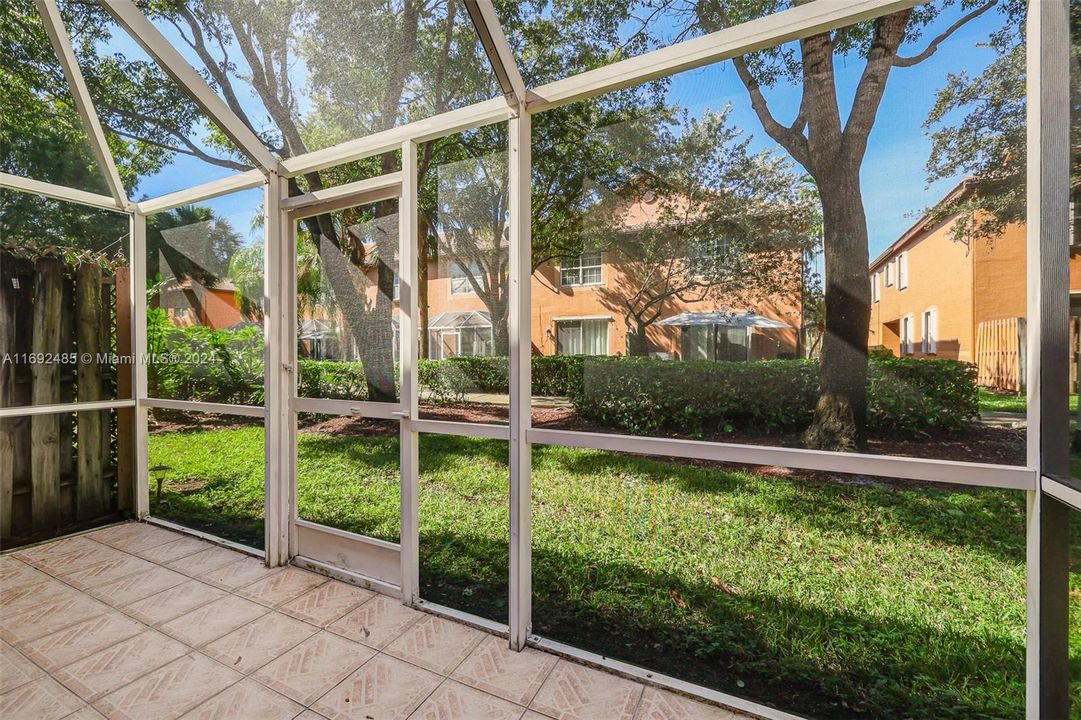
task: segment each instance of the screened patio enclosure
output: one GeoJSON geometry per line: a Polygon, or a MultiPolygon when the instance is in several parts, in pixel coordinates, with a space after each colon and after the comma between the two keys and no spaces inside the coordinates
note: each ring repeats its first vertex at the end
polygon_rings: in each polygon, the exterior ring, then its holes
{"type": "Polygon", "coordinates": [[[4,172],[0,173],[0,536],[26,543],[126,517],[203,537],[263,559],[269,567],[296,565],[504,637],[514,651],[537,647],[761,718],[887,715],[1077,717],[1070,527],[1081,493],[1071,462],[1071,258],[1077,12],[1067,1],[815,0],[753,3],[648,1],[614,7],[448,0],[433,3],[16,0],[4,12],[4,172]],[[906,248],[906,298],[926,292],[913,317],[935,317],[928,357],[881,357],[864,342],[872,312],[893,327],[877,285],[864,276],[870,247],[947,234],[957,258],[984,257],[1017,233],[1016,254],[998,264],[989,288],[956,261],[919,258],[929,241],[906,248]],[[978,406],[973,363],[944,293],[967,278],[989,300],[960,303],[968,327],[1000,316],[977,316],[976,307],[1024,321],[1027,372],[1022,406],[1004,419],[978,406]],[[814,446],[825,397],[851,392],[855,445],[814,446]],[[914,171],[903,163],[907,133],[932,135],[914,171]],[[877,676],[875,652],[889,654],[893,639],[861,646],[861,632],[906,640],[877,676]],[[866,705],[843,700],[846,673],[867,684],[866,705]],[[567,353],[568,320],[599,323],[567,353]],[[968,643],[1002,662],[989,671],[965,660],[968,643]],[[821,326],[820,356],[799,351],[802,332],[821,326]],[[957,422],[967,435],[938,419],[953,414],[953,396],[972,404],[957,422]],[[763,363],[752,362],[752,335],[772,333],[763,363]],[[604,252],[588,283],[568,270],[604,252]],[[1008,98],[955,120],[988,92],[1008,98]],[[932,391],[925,367],[952,374],[932,391]],[[792,259],[818,252],[815,275],[792,259]],[[470,398],[443,391],[464,376],[470,398]],[[921,668],[946,666],[934,689],[921,668]],[[1006,307],[1004,286],[1019,286],[1017,307],[1006,307]]]}

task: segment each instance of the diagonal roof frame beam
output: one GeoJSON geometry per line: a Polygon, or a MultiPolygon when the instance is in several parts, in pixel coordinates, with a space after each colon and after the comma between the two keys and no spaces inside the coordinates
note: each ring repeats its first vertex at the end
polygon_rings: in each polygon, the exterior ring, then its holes
{"type": "Polygon", "coordinates": [[[232,111],[224,101],[198,72],[136,6],[132,0],[101,0],[102,4],[120,25],[197,104],[257,167],[265,172],[278,172],[278,160],[237,114],[232,111]]]}
{"type": "Polygon", "coordinates": [[[491,0],[465,0],[465,6],[501,88],[509,104],[517,109],[526,101],[526,88],[522,77],[519,72],[516,62],[491,0]]]}
{"type": "Polygon", "coordinates": [[[55,0],[35,0],[37,9],[66,79],[77,110],[104,179],[119,209],[129,209],[130,205],[116,165],[87,87],[57,5],[55,0]]]}

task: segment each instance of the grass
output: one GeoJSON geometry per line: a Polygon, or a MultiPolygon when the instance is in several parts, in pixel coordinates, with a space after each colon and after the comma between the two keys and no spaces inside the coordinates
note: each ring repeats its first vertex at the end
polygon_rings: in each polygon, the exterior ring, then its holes
{"type": "MultiPolygon", "coordinates": [[[[983,412],[1004,412],[1025,413],[1027,406],[1027,398],[1023,395],[994,393],[985,388],[979,388],[979,409],[983,412]]],[[[1071,413],[1077,413],[1079,395],[1071,394],[1069,404],[1071,413]]]]}
{"type": "MultiPolygon", "coordinates": [[[[1010,491],[905,489],[755,474],[609,453],[552,447],[533,448],[534,622],[537,633],[695,682],[813,716],[978,718],[1023,716],[1025,599],[1023,495],[1010,491]]],[[[420,508],[422,596],[430,600],[505,622],[507,591],[507,442],[422,434],[420,508]]],[[[259,545],[262,537],[262,428],[151,434],[151,462],[172,465],[156,514],[259,545]]],[[[301,517],[392,540],[398,534],[397,445],[396,437],[331,437],[307,433],[300,436],[298,493],[301,517]]],[[[1081,649],[1081,624],[1071,615],[1071,640],[1081,649]]],[[[1073,573],[1074,598],[1081,594],[1081,580],[1073,573]]]]}

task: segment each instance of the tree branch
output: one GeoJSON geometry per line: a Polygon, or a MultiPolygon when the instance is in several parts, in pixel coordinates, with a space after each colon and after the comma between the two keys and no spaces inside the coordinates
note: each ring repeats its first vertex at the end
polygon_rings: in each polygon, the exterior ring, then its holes
{"type": "MultiPolygon", "coordinates": [[[[797,129],[797,125],[789,127],[783,125],[773,116],[759,83],[754,77],[742,56],[736,56],[731,59],[738,75],[750,95],[752,107],[768,135],[788,150],[794,159],[805,166],[809,164],[809,150],[807,138],[797,129]]],[[[800,131],[804,123],[801,117],[797,117],[797,123],[800,131]]]]}
{"type": "Polygon", "coordinates": [[[908,9],[880,17],[875,20],[874,35],[863,72],[857,87],[848,119],[843,134],[843,142],[848,146],[850,158],[862,160],[868,137],[875,122],[890,70],[894,65],[898,49],[904,38],[906,27],[912,11],[908,9]]]}
{"type": "Polygon", "coordinates": [[[932,40],[924,50],[913,56],[905,57],[897,56],[893,64],[897,67],[911,67],[933,56],[940,45],[960,28],[972,20],[983,14],[996,5],[998,0],[991,0],[963,16],[932,40]]]}

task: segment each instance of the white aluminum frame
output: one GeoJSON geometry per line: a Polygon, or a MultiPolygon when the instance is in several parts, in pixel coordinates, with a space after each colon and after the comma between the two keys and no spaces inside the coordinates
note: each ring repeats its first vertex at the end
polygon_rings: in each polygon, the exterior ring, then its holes
{"type": "MultiPolygon", "coordinates": [[[[796,468],[1025,491],[1028,499],[1028,561],[1027,717],[1036,718],[1066,715],[1068,664],[1066,626],[1068,505],[1081,510],[1081,489],[1060,479],[1066,475],[1066,363],[1040,362],[1041,352],[1052,360],[1065,345],[1066,334],[1069,119],[1067,68],[1069,29],[1067,0],[1030,0],[1028,26],[1028,310],[1029,386],[1027,463],[1023,467],[540,429],[531,428],[530,327],[530,239],[531,114],[917,5],[920,0],[860,0],[810,3],[531,89],[524,86],[489,0],[471,0],[470,14],[505,75],[500,78],[507,95],[279,162],[129,0],[102,0],[109,12],[260,168],[131,205],[118,191],[111,156],[102,165],[115,198],[1,173],[0,187],[115,211],[119,207],[130,215],[132,347],[137,357],[145,357],[145,219],[148,214],[266,184],[266,408],[258,408],[147,398],[146,365],[133,364],[134,399],[51,406],[0,409],[0,418],[103,408],[135,408],[136,516],[148,518],[147,408],[158,407],[265,416],[267,432],[266,556],[270,565],[293,562],[396,596],[427,611],[469,619],[465,614],[421,600],[417,586],[417,435],[422,432],[509,440],[510,452],[509,644],[516,649],[533,645],[771,719],[793,716],[531,635],[531,444],[539,443],[661,456],[796,468]],[[496,122],[508,122],[511,208],[510,377],[511,412],[509,426],[418,419],[417,342],[408,317],[401,333],[402,407],[344,401],[289,400],[294,392],[296,362],[292,310],[295,284],[290,226],[297,210],[346,201],[359,191],[400,193],[401,273],[403,318],[416,306],[416,144],[496,122]],[[297,556],[295,509],[295,411],[343,402],[365,415],[394,417],[401,422],[402,510],[401,587],[297,556]],[[393,181],[382,178],[289,199],[286,178],[400,149],[404,167],[393,181]]],[[[96,154],[108,151],[53,0],[36,0],[68,78],[96,154]]],[[[502,633],[501,625],[472,618],[480,626],[502,633]]]]}
{"type": "Polygon", "coordinates": [[[78,64],[68,35],[55,0],[36,0],[37,9],[63,71],[92,150],[104,179],[113,197],[117,208],[126,210],[129,206],[128,199],[84,79],[78,64]]]}

